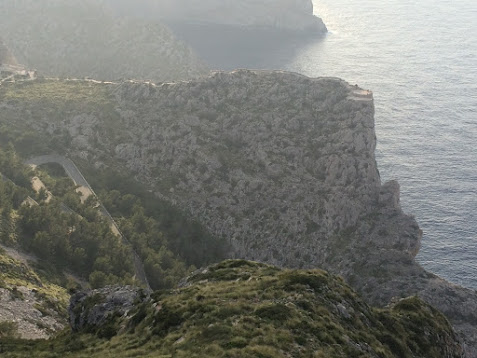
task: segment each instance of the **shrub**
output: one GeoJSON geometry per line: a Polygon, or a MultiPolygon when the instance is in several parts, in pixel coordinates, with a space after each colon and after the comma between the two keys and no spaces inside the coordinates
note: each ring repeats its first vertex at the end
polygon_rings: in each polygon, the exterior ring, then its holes
{"type": "Polygon", "coordinates": [[[0,324],[0,338],[6,337],[11,338],[15,338],[19,336],[18,331],[18,323],[9,321],[1,321],[0,324]]]}
{"type": "Polygon", "coordinates": [[[321,291],[322,288],[327,285],[328,279],[324,273],[317,272],[295,271],[285,273],[282,277],[284,281],[284,285],[286,290],[292,290],[296,289],[296,285],[304,285],[309,287],[316,291],[321,291]]]}
{"type": "Polygon", "coordinates": [[[286,306],[287,305],[281,304],[274,304],[272,305],[264,306],[257,309],[255,313],[259,318],[277,321],[284,321],[291,316],[291,309],[286,306]]]}
{"type": "Polygon", "coordinates": [[[173,327],[178,326],[182,323],[183,319],[181,315],[177,312],[164,305],[163,305],[160,311],[155,315],[154,322],[154,328],[152,333],[159,336],[165,336],[168,332],[169,329],[173,327]]]}

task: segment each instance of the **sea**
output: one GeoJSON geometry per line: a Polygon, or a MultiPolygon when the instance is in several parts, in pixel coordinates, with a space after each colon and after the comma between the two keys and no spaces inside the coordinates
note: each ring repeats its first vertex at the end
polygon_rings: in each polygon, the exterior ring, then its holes
{"type": "Polygon", "coordinates": [[[401,186],[401,202],[404,212],[415,216],[423,232],[422,247],[416,259],[428,270],[455,283],[477,290],[477,0],[471,0],[314,0],[314,11],[327,25],[329,32],[323,36],[296,37],[285,33],[280,35],[268,33],[259,35],[211,27],[198,29],[174,28],[213,68],[229,70],[236,68],[279,69],[293,71],[313,77],[334,76],[373,91],[376,111],[375,117],[378,142],[376,155],[382,181],[397,179],[401,186]]]}

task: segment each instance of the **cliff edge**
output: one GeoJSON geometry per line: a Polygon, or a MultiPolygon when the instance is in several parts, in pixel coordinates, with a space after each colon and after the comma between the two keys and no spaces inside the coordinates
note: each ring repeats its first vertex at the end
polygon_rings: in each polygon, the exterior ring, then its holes
{"type": "Polygon", "coordinates": [[[3,123],[22,123],[55,137],[67,138],[69,152],[99,166],[111,166],[121,170],[129,170],[159,196],[185,210],[217,236],[231,242],[230,257],[251,259],[288,267],[305,268],[321,267],[341,275],[371,303],[383,306],[397,298],[417,295],[444,312],[464,339],[472,356],[477,355],[477,293],[449,283],[422,269],[414,259],[420,247],[421,232],[414,218],[403,213],[399,203],[399,186],[397,182],[381,183],[374,154],[376,143],[372,93],[335,78],[312,78],[285,72],[239,70],[230,73],[218,72],[206,79],[186,82],[157,84],[134,82],[108,84],[74,81],[36,81],[17,87],[14,83],[3,89],[0,98],[3,123]],[[69,93],[71,100],[65,104],[63,98],[51,93],[56,86],[60,94],[69,93]],[[95,96],[86,98],[77,95],[83,89],[95,96]],[[59,108],[53,116],[47,108],[59,108]]]}

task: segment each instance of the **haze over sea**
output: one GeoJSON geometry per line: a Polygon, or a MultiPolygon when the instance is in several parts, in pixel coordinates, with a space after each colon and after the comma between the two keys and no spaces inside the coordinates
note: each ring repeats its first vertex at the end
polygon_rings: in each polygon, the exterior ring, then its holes
{"type": "Polygon", "coordinates": [[[322,38],[302,41],[272,34],[241,33],[226,29],[207,28],[179,29],[211,66],[220,69],[249,68],[285,69],[311,76],[336,76],[374,92],[378,143],[377,158],[382,180],[397,179],[401,185],[401,200],[404,212],[415,215],[424,235],[418,259],[425,268],[456,283],[477,289],[477,1],[473,0],[360,0],[314,0],[315,13],[323,19],[330,32],[322,38]]]}

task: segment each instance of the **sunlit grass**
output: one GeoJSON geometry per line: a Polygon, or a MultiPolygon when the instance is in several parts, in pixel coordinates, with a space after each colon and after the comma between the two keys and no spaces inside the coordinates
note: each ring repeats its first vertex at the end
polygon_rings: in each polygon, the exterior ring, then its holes
{"type": "Polygon", "coordinates": [[[380,310],[369,307],[341,279],[320,270],[281,270],[271,266],[240,260],[230,260],[213,266],[207,271],[194,276],[189,281],[189,285],[179,289],[154,293],[150,302],[139,305],[129,313],[129,318],[112,319],[106,324],[115,329],[110,339],[98,339],[104,327],[90,328],[94,334],[73,334],[65,332],[52,341],[39,342],[34,345],[19,341],[6,352],[5,357],[26,357],[33,352],[39,357],[188,357],[268,358],[293,357],[376,357],[441,357],[443,343],[447,345],[452,334],[450,325],[442,315],[417,298],[407,299],[390,308],[380,310]],[[359,347],[367,347],[365,352],[359,347]]]}
{"type": "Polygon", "coordinates": [[[4,84],[0,89],[0,98],[2,97],[7,101],[22,101],[23,105],[33,108],[42,112],[61,113],[68,112],[80,106],[86,111],[89,109],[100,109],[109,108],[111,101],[106,84],[91,81],[73,80],[39,79],[38,80],[19,83],[4,84]]]}

